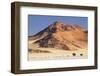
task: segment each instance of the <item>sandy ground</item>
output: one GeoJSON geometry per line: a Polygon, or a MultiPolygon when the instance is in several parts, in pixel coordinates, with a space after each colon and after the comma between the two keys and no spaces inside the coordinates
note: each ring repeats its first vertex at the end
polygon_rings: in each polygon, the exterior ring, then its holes
{"type": "Polygon", "coordinates": [[[88,57],[88,55],[87,57],[88,53],[87,49],[83,49],[75,50],[72,51],[59,49],[51,48],[40,48],[36,45],[31,44],[35,41],[29,41],[29,48],[33,50],[38,50],[45,51],[43,50],[48,51],[50,51],[45,53],[43,52],[39,53],[31,52],[28,53],[28,59],[29,61],[38,60],[54,60],[67,59],[84,59],[88,57]]]}

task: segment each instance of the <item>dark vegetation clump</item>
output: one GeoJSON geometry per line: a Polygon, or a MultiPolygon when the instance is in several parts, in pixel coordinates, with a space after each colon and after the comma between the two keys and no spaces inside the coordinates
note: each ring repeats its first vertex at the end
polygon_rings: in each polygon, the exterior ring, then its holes
{"type": "Polygon", "coordinates": [[[83,54],[80,54],[80,56],[83,56],[83,54]]]}
{"type": "Polygon", "coordinates": [[[76,53],[72,53],[73,56],[76,56],[76,53]]]}

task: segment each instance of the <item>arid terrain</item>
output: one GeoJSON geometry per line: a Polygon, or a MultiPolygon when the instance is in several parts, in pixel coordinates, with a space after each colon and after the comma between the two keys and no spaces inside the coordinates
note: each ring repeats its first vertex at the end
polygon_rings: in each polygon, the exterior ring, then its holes
{"type": "Polygon", "coordinates": [[[79,25],[65,24],[61,22],[57,21],[55,22],[44,29],[36,34],[32,36],[29,36],[28,41],[28,47],[29,45],[28,50],[29,52],[28,57],[29,55],[28,60],[46,60],[61,59],[74,59],[87,58],[88,50],[87,52],[88,48],[87,50],[88,45],[87,47],[88,42],[87,44],[88,40],[87,41],[88,37],[87,39],[88,33],[88,31],[79,25]]]}

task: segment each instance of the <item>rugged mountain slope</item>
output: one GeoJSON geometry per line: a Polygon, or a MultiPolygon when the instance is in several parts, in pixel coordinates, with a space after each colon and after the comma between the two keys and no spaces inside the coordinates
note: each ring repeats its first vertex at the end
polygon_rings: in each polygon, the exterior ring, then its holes
{"type": "Polygon", "coordinates": [[[46,28],[35,35],[30,37],[29,36],[29,40],[36,40],[33,44],[33,45],[36,44],[40,47],[44,47],[48,48],[46,47],[53,48],[68,50],[76,50],[82,48],[87,48],[87,31],[82,28],[81,26],[77,25],[65,24],[61,22],[56,21],[55,23],[54,21],[54,23],[50,25],[46,28]]]}

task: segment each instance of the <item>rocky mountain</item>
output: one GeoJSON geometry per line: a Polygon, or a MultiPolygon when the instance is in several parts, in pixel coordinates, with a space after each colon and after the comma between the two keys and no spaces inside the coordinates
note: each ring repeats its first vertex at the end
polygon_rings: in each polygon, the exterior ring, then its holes
{"type": "Polygon", "coordinates": [[[50,25],[46,28],[39,32],[35,35],[33,36],[29,36],[29,40],[35,40],[35,42],[33,42],[33,45],[36,44],[40,47],[50,48],[54,48],[68,50],[75,50],[83,48],[87,48],[87,41],[88,43],[87,39],[88,31],[87,31],[82,27],[78,25],[66,24],[65,24],[61,22],[58,21],[54,22],[54,23],[50,25]]]}

